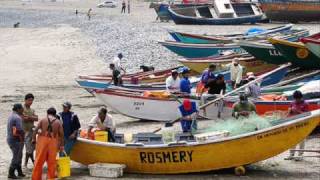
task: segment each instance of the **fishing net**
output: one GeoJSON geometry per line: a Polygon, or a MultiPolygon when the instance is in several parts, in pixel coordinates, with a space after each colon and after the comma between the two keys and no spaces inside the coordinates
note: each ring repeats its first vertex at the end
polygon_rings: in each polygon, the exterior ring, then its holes
{"type": "Polygon", "coordinates": [[[238,119],[232,118],[222,121],[211,124],[206,128],[204,129],[198,130],[198,133],[204,133],[222,131],[227,131],[229,132],[229,136],[233,136],[241,134],[243,134],[251,132],[270,127],[272,126],[272,121],[276,120],[281,116],[279,115],[273,115],[271,114],[266,117],[255,115],[257,114],[251,114],[248,118],[244,117],[239,117],[238,119]]]}

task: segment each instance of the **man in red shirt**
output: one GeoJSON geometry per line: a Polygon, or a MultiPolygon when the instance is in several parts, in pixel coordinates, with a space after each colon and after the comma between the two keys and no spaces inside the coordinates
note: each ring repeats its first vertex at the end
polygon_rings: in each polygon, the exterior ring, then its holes
{"type": "MultiPolygon", "coordinates": [[[[301,91],[296,90],[293,94],[294,101],[291,104],[289,110],[289,116],[292,116],[308,112],[308,104],[303,98],[301,91]]],[[[298,161],[302,160],[303,156],[303,151],[305,148],[305,140],[303,140],[299,145],[299,150],[301,150],[302,151],[298,151],[298,157],[295,157],[296,147],[290,150],[290,154],[289,155],[285,160],[294,160],[298,161]]]]}
{"type": "Polygon", "coordinates": [[[303,96],[301,92],[297,90],[297,92],[296,90],[293,94],[294,101],[291,104],[289,110],[289,116],[291,116],[301,114],[307,112],[308,112],[308,103],[305,102],[303,98],[303,96]]]}

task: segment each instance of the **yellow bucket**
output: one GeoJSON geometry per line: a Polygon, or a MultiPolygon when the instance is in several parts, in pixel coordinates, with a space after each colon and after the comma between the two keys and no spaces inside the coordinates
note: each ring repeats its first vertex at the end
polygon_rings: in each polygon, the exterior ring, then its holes
{"type": "Polygon", "coordinates": [[[57,160],[57,168],[58,178],[61,178],[70,177],[70,166],[71,166],[70,162],[70,158],[64,151],[65,157],[58,157],[57,160]]]}
{"type": "Polygon", "coordinates": [[[108,140],[108,132],[104,131],[96,131],[95,130],[94,135],[96,141],[107,142],[108,140]]]}

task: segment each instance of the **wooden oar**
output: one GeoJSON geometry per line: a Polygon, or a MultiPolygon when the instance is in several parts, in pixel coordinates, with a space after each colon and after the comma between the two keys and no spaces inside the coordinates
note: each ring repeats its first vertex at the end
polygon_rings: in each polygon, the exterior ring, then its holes
{"type": "Polygon", "coordinates": [[[227,93],[220,97],[214,100],[210,101],[205,104],[200,106],[199,109],[203,109],[212,104],[232,94],[239,91],[240,90],[245,88],[252,84],[257,82],[279,70],[287,67],[291,65],[290,63],[288,64],[282,65],[279,67],[269,72],[259,76],[258,78],[232,91],[227,93]]]}

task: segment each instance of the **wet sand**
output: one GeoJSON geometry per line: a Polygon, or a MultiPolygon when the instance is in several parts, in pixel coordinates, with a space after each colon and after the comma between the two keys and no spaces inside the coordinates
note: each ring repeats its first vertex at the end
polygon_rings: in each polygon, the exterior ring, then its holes
{"type": "MultiPolygon", "coordinates": [[[[178,65],[174,60],[179,57],[159,45],[156,41],[170,38],[165,29],[172,29],[200,33],[223,33],[245,31],[250,25],[239,26],[177,26],[172,23],[163,23],[155,22],[156,16],[154,10],[148,8],[149,3],[133,2],[132,7],[132,14],[120,15],[120,7],[113,9],[100,9],[94,8],[98,1],[74,0],[63,2],[47,2],[35,1],[31,2],[13,1],[0,1],[0,111],[1,117],[0,130],[0,142],[3,146],[0,158],[0,179],[6,178],[8,165],[10,161],[11,153],[6,143],[6,122],[13,103],[22,102],[25,94],[31,92],[36,96],[33,107],[40,117],[44,117],[46,109],[52,105],[61,111],[61,104],[67,100],[73,102],[73,110],[79,115],[83,128],[102,104],[84,90],[79,88],[74,80],[78,74],[95,74],[108,72],[108,64],[116,53],[123,52],[125,59],[125,66],[128,72],[136,72],[140,64],[154,65],[158,70],[178,65]],[[84,14],[89,8],[93,8],[93,15],[89,22],[84,14]],[[15,29],[11,28],[15,22],[21,22],[20,28],[15,29]],[[77,17],[74,13],[76,8],[80,13],[77,17]]],[[[265,161],[257,163],[248,167],[247,175],[242,178],[265,179],[277,178],[284,179],[320,179],[320,160],[316,158],[308,158],[301,162],[287,161],[282,160],[289,153],[287,152],[265,161]]],[[[127,174],[123,178],[132,179],[142,178],[163,179],[180,179],[184,178],[197,179],[235,179],[232,170],[183,175],[149,175],[127,174]]],[[[160,127],[162,123],[152,122],[142,122],[113,113],[117,126],[118,132],[128,132],[151,131],[160,127]]],[[[96,179],[88,176],[88,170],[73,162],[73,175],[71,179],[96,179]]],[[[307,141],[307,148],[320,148],[320,142],[319,137],[307,141]]],[[[319,30],[318,26],[313,24],[297,26],[307,28],[314,32],[319,30]]],[[[260,25],[266,27],[274,27],[274,24],[260,25]]]]}

